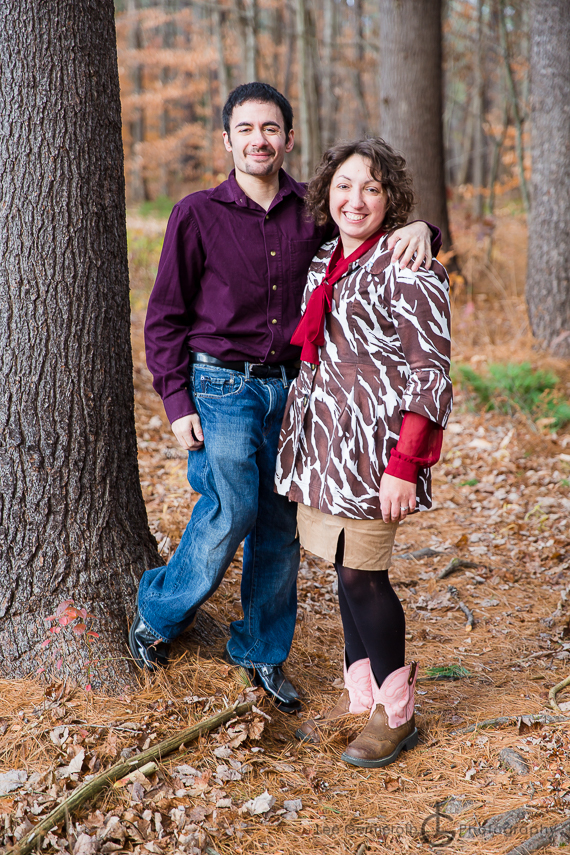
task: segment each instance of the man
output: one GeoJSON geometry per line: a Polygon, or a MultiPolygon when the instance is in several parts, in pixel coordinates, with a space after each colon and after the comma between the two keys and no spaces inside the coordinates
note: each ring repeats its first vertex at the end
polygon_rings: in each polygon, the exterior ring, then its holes
{"type": "MultiPolygon", "coordinates": [[[[243,619],[232,622],[225,656],[230,663],[244,667],[256,685],[261,685],[283,711],[293,712],[301,707],[298,694],[281,669],[290,649],[296,618],[296,578],[299,561],[295,505],[273,491],[277,443],[289,384],[298,372],[299,349],[289,343],[299,319],[301,299],[308,267],[318,248],[332,233],[329,227],[318,228],[304,215],[304,188],[281,169],[286,154],[293,149],[292,109],[286,98],[267,84],[249,83],[232,91],[223,110],[224,143],[236,166],[227,180],[216,188],[191,194],[175,206],[168,224],[157,278],[149,303],[145,332],[148,365],[179,444],[189,451],[188,480],[200,497],[179,546],[167,566],[146,571],[140,582],[137,613],[129,634],[129,645],[136,663],[151,670],[168,662],[168,644],[191,623],[200,605],[217,589],[241,541],[244,540],[241,592],[243,619]]],[[[399,251],[408,246],[401,262],[406,264],[417,249],[417,266],[425,256],[430,261],[429,229],[423,223],[401,229],[399,251]]]]}

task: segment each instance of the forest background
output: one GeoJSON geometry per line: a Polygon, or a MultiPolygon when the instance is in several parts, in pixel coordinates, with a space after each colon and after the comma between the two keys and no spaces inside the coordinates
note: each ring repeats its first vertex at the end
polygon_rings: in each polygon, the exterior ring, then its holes
{"type": "MultiPolygon", "coordinates": [[[[273,0],[229,0],[215,3],[180,0],[118,0],[116,5],[128,202],[137,203],[164,198],[178,199],[187,192],[216,184],[226,177],[229,163],[221,138],[221,108],[233,86],[255,78],[272,84],[289,98],[295,111],[298,140],[287,165],[296,180],[308,180],[323,150],[337,140],[383,133],[379,57],[392,35],[381,31],[378,4],[369,0],[296,0],[287,4],[273,0]]],[[[493,215],[497,199],[513,201],[513,212],[528,207],[528,181],[529,12],[528,0],[484,2],[480,0],[448,0],[443,7],[443,38],[445,182],[455,197],[472,201],[474,216],[493,215]]],[[[438,47],[426,39],[407,46],[410,52],[436,52],[438,47]]],[[[429,97],[434,81],[417,80],[415,86],[429,97]]],[[[426,170],[440,154],[424,149],[426,170]]]]}

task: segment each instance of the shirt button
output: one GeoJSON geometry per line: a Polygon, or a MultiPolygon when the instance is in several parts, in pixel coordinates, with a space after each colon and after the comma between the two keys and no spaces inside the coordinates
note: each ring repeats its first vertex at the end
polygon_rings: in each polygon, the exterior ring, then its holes
{"type": "Polygon", "coordinates": [[[269,220],[269,215],[266,215],[265,219],[268,220],[269,220]]]}
{"type": "Polygon", "coordinates": [[[271,350],[271,355],[275,355],[276,351],[275,353],[275,350],[271,350]]]}
{"type": "Polygon", "coordinates": [[[271,251],[270,254],[272,257],[276,256],[276,252],[275,251],[271,251]]]}
{"type": "Polygon", "coordinates": [[[272,288],[273,291],[276,291],[277,290],[277,286],[275,285],[273,285],[272,288]]]}
{"type": "Polygon", "coordinates": [[[272,324],[277,324],[277,319],[272,319],[272,324]]]}

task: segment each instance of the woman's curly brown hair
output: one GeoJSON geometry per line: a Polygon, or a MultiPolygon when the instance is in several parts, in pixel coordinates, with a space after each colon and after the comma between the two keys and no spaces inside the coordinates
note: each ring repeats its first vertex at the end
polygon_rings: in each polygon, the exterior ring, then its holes
{"type": "Polygon", "coordinates": [[[372,177],[381,183],[387,195],[388,203],[383,225],[387,231],[405,224],[414,204],[414,197],[411,177],[407,171],[404,158],[396,152],[382,138],[365,138],[354,141],[340,142],[325,152],[314,177],[308,185],[305,201],[306,209],[317,225],[323,225],[332,221],[329,206],[329,193],[331,181],[338,168],[353,155],[359,155],[369,162],[372,177]]]}

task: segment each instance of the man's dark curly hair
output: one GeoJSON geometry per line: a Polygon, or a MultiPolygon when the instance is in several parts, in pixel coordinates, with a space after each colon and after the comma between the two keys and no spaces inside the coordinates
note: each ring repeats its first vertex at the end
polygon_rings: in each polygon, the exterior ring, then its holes
{"type": "Polygon", "coordinates": [[[317,169],[315,177],[310,181],[305,198],[305,205],[308,212],[317,225],[323,225],[332,221],[329,205],[329,192],[333,177],[339,167],[353,155],[359,155],[368,161],[373,178],[381,183],[387,195],[388,201],[387,210],[383,223],[384,229],[389,230],[404,225],[414,205],[414,197],[411,177],[407,171],[404,158],[396,152],[382,138],[364,138],[358,140],[338,143],[325,152],[317,169]]]}

